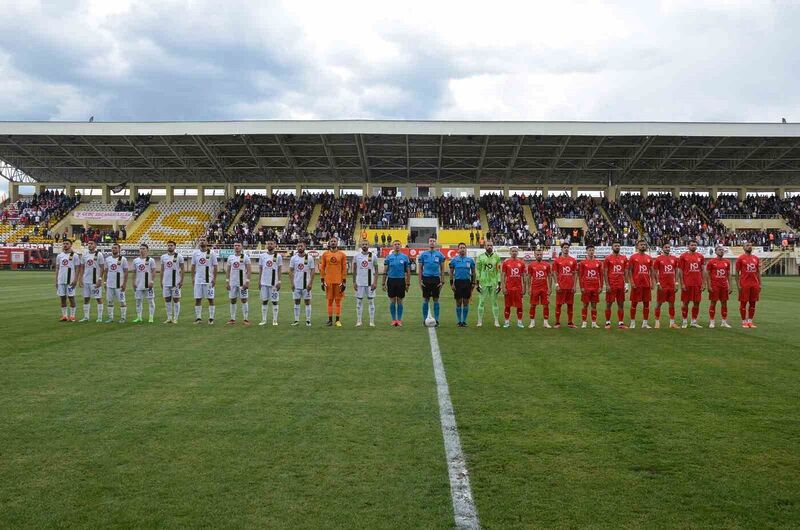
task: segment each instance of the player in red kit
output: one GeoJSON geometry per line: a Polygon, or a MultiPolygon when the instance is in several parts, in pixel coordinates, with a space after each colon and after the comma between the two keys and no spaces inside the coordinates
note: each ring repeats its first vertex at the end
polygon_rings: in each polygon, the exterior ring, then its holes
{"type": "Polygon", "coordinates": [[[697,251],[697,243],[691,240],[688,245],[689,250],[681,255],[679,259],[679,273],[678,275],[681,288],[681,311],[683,320],[681,328],[686,328],[690,325],[687,320],[689,309],[689,303],[692,302],[692,314],[691,327],[700,328],[701,326],[697,322],[697,318],[699,314],[699,307],[701,300],[703,288],[703,274],[705,258],[697,251]]]}
{"type": "Polygon", "coordinates": [[[524,277],[526,268],[524,261],[518,258],[518,248],[514,245],[510,250],[511,257],[504,261],[501,268],[501,283],[504,296],[505,306],[504,313],[505,321],[503,327],[507,328],[511,326],[509,320],[511,311],[511,307],[515,307],[517,315],[517,326],[523,329],[523,304],[522,299],[525,290],[524,277]]]}
{"type": "Polygon", "coordinates": [[[627,329],[624,323],[624,312],[625,294],[627,291],[627,258],[619,253],[621,248],[620,242],[612,242],[612,253],[605,258],[604,263],[604,276],[606,288],[605,329],[611,329],[611,307],[616,301],[617,305],[618,328],[622,329],[627,329]]]}
{"type": "Polygon", "coordinates": [[[562,254],[554,260],[553,269],[556,280],[556,287],[555,328],[560,328],[561,305],[567,304],[568,327],[572,328],[576,327],[573,320],[575,289],[577,281],[577,260],[569,255],[570,243],[564,242],[561,246],[562,254]]]}
{"type": "Polygon", "coordinates": [[[760,261],[758,257],[752,254],[752,242],[748,241],[744,243],[744,254],[739,256],[736,261],[737,285],[739,293],[740,313],[743,328],[754,328],[758,327],[753,323],[753,318],[755,313],[756,303],[759,299],[761,287],[761,280],[760,261]]]}
{"type": "Polygon", "coordinates": [[[549,296],[552,289],[552,270],[551,265],[547,262],[543,261],[543,251],[538,248],[534,252],[534,260],[527,267],[527,273],[526,278],[529,285],[530,301],[530,306],[529,315],[530,319],[529,328],[535,328],[536,306],[543,305],[543,327],[550,328],[549,319],[549,296]]]}
{"type": "Polygon", "coordinates": [[[716,257],[709,260],[706,265],[707,288],[709,292],[709,315],[710,321],[709,328],[715,328],[715,322],[716,304],[719,300],[721,307],[721,321],[720,326],[726,328],[731,328],[727,321],[727,317],[728,311],[727,304],[731,290],[729,278],[730,277],[731,265],[728,259],[723,258],[725,251],[723,246],[717,245],[715,249],[716,257]]]}
{"type": "Polygon", "coordinates": [[[586,246],[587,258],[578,263],[578,270],[580,283],[582,308],[581,311],[582,323],[581,328],[587,328],[587,314],[590,307],[591,309],[591,327],[595,329],[600,328],[597,324],[597,305],[599,301],[599,294],[602,288],[603,267],[603,263],[595,258],[595,246],[590,244],[586,246]]]}
{"type": "Polygon", "coordinates": [[[676,274],[679,262],[678,258],[670,254],[671,250],[671,243],[664,243],[662,247],[662,254],[655,259],[653,269],[656,276],[657,284],[657,301],[655,309],[655,329],[660,328],[661,307],[663,303],[668,303],[669,319],[669,327],[673,329],[678,327],[675,321],[675,304],[676,282],[676,274]]]}
{"type": "Polygon", "coordinates": [[[637,252],[628,259],[628,268],[632,286],[630,299],[631,303],[630,312],[630,328],[635,329],[635,320],[638,303],[642,301],[643,307],[643,314],[642,329],[649,329],[649,321],[650,306],[652,291],[652,269],[653,261],[651,257],[647,252],[647,243],[643,240],[639,240],[636,244],[637,252]]]}

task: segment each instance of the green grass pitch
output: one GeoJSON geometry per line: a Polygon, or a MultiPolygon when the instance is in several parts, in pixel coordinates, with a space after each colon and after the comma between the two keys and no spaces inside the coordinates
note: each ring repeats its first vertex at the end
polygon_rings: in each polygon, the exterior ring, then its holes
{"type": "MultiPolygon", "coordinates": [[[[284,292],[280,327],[224,327],[229,312],[224,294],[218,289],[217,325],[193,325],[192,301],[184,300],[180,325],[61,323],[50,273],[0,271],[0,527],[181,528],[193,527],[326,528],[453,528],[453,517],[428,336],[421,324],[419,288],[413,287],[406,304],[406,328],[391,329],[385,295],[378,296],[378,328],[356,329],[353,292],[345,299],[344,328],[325,328],[324,297],[316,293],[312,329],[290,327],[292,304],[284,292]]],[[[740,329],[736,303],[731,303],[732,330],[546,330],[474,328],[474,305],[468,329],[456,329],[453,299],[445,294],[438,336],[479,517],[483,528],[798,528],[800,520],[800,280],[767,279],[753,330],[740,329]]],[[[251,318],[259,321],[258,303],[251,303],[251,318]]],[[[158,300],[158,317],[165,319],[163,301],[158,300]]],[[[704,302],[700,322],[708,321],[704,302]]]]}

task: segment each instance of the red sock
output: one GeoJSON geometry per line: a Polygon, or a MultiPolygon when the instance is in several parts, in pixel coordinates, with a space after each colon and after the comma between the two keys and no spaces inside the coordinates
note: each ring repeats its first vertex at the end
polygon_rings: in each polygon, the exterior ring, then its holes
{"type": "Polygon", "coordinates": [[[697,303],[693,303],[692,308],[692,319],[695,320],[698,318],[699,314],[699,304],[697,303]]]}
{"type": "Polygon", "coordinates": [[[535,319],[536,313],[536,305],[531,305],[529,311],[529,316],[531,320],[535,319]]]}
{"type": "Polygon", "coordinates": [[[587,318],[588,309],[586,305],[583,305],[581,309],[581,317],[583,322],[585,322],[587,318]]]}
{"type": "Polygon", "coordinates": [[[327,311],[329,319],[333,314],[333,302],[332,300],[328,300],[327,303],[327,311]]]}
{"type": "Polygon", "coordinates": [[[618,305],[617,314],[618,320],[621,324],[624,320],[624,306],[620,305],[618,305]]]}
{"type": "Polygon", "coordinates": [[[591,314],[592,322],[596,323],[597,319],[597,311],[596,307],[593,307],[591,311],[591,314]]]}
{"type": "Polygon", "coordinates": [[[686,320],[688,316],[689,309],[688,308],[688,304],[682,304],[681,309],[681,313],[683,320],[686,320]]]}
{"type": "Polygon", "coordinates": [[[746,320],[747,310],[746,306],[746,302],[741,301],[739,306],[740,316],[742,320],[746,320]]]}
{"type": "Polygon", "coordinates": [[[549,304],[544,304],[543,307],[543,317],[545,320],[549,319],[549,304]]]}
{"type": "Polygon", "coordinates": [[[675,319],[675,307],[674,305],[670,305],[668,310],[670,319],[673,320],[675,319]]]}
{"type": "Polygon", "coordinates": [[[335,313],[337,317],[340,317],[341,315],[341,299],[337,299],[336,301],[335,299],[335,313]]]}
{"type": "Polygon", "coordinates": [[[656,320],[660,319],[661,315],[661,306],[659,305],[657,305],[654,310],[654,315],[656,320]]]}
{"type": "Polygon", "coordinates": [[[558,324],[560,323],[561,311],[561,305],[559,304],[557,304],[555,310],[555,316],[556,324],[558,324]]]}
{"type": "Polygon", "coordinates": [[[610,306],[607,305],[605,309],[605,318],[607,322],[609,322],[611,318],[611,310],[610,306]]]}
{"type": "Polygon", "coordinates": [[[643,316],[644,320],[649,320],[650,312],[650,306],[648,302],[644,302],[643,305],[643,316]]]}
{"type": "Polygon", "coordinates": [[[509,305],[505,305],[504,310],[504,316],[505,320],[508,320],[510,316],[511,311],[511,307],[509,305]]]}
{"type": "Polygon", "coordinates": [[[722,301],[724,302],[721,302],[721,316],[723,320],[727,320],[728,313],[727,302],[722,301]]]}
{"type": "Polygon", "coordinates": [[[573,323],[574,309],[574,305],[572,304],[567,304],[568,323],[572,324],[573,323]]]}
{"type": "Polygon", "coordinates": [[[748,319],[751,320],[755,317],[754,316],[756,309],[756,302],[752,301],[750,303],[749,301],[748,315],[748,319]]]}
{"type": "Polygon", "coordinates": [[[629,312],[630,314],[630,320],[634,320],[636,315],[638,304],[637,302],[632,302],[630,308],[629,312]]]}
{"type": "Polygon", "coordinates": [[[520,307],[517,307],[517,318],[520,322],[523,318],[523,309],[520,305],[520,307]]]}
{"type": "Polygon", "coordinates": [[[714,302],[710,302],[709,309],[709,318],[714,321],[716,310],[716,303],[714,302]]]}

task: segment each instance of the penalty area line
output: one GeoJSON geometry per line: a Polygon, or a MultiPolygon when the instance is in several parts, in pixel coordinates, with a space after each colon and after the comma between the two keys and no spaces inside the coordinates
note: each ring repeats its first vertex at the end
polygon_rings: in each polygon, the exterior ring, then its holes
{"type": "Polygon", "coordinates": [[[467,468],[457,428],[456,421],[435,328],[431,327],[428,331],[438,398],[441,425],[447,462],[452,501],[454,513],[455,527],[459,529],[478,530],[480,526],[474,502],[467,468]]]}

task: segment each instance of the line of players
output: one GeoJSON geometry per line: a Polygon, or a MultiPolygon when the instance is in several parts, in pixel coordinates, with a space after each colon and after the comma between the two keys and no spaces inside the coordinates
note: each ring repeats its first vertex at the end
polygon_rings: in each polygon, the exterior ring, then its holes
{"type": "MultiPolygon", "coordinates": [[[[661,306],[667,302],[671,327],[675,328],[675,294],[680,286],[683,327],[700,327],[697,321],[703,288],[709,290],[711,328],[715,325],[716,302],[721,302],[721,327],[730,327],[727,321],[727,303],[730,293],[730,262],[722,257],[725,249],[717,246],[716,257],[706,263],[693,242],[681,257],[672,256],[670,245],[665,243],[658,258],[650,258],[645,241],[637,242],[637,252],[629,258],[620,254],[620,243],[612,244],[612,253],[601,262],[594,257],[594,246],[587,246],[587,258],[579,262],[569,254],[569,243],[564,243],[552,264],[543,260],[543,252],[537,249],[529,265],[519,258],[516,246],[511,248],[511,257],[502,262],[488,240],[484,251],[476,260],[466,255],[466,244],[459,244],[459,254],[450,261],[450,285],[456,300],[457,326],[466,326],[473,288],[479,293],[477,325],[481,327],[485,305],[491,305],[495,326],[499,326],[498,294],[504,293],[504,327],[510,327],[511,308],[516,309],[518,327],[524,327],[522,297],[530,293],[529,327],[535,327],[537,306],[542,305],[544,327],[549,328],[549,295],[556,286],[555,328],[560,327],[562,307],[567,306],[567,326],[576,327],[573,320],[576,285],[581,286],[582,326],[597,328],[597,308],[601,291],[605,290],[605,327],[610,329],[612,308],[616,302],[618,326],[624,329],[624,303],[630,290],[630,327],[634,329],[638,303],[643,303],[642,328],[648,328],[652,289],[656,286],[655,328],[660,326],[661,306]]],[[[56,266],[56,289],[61,301],[61,321],[75,321],[75,290],[82,285],[84,304],[82,322],[89,321],[91,299],[97,300],[97,322],[103,322],[104,303],[100,292],[105,284],[108,316],[104,322],[113,322],[115,305],[120,307],[120,322],[126,321],[126,290],[130,266],[115,243],[109,256],[104,256],[91,241],[85,254],[73,253],[70,240],[65,240],[56,266]]],[[[133,261],[136,322],[143,322],[143,300],[148,302],[148,323],[155,320],[155,277],[159,275],[169,323],[177,323],[185,271],[184,258],[177,253],[171,240],[158,270],[146,244],[141,244],[139,254],[133,261]]],[[[319,263],[321,286],[326,295],[329,326],[341,326],[341,308],[346,289],[348,270],[346,256],[338,247],[338,239],[332,238],[319,263]]],[[[202,300],[208,300],[208,323],[215,321],[215,292],[218,258],[203,238],[190,258],[195,304],[195,323],[202,322],[202,300]]],[[[244,325],[249,325],[249,289],[253,263],[237,242],[224,267],[230,310],[230,325],[237,321],[237,301],[241,304],[244,325]]],[[[431,313],[438,326],[440,290],[444,283],[445,256],[436,249],[436,239],[429,239],[429,249],[418,256],[419,282],[423,297],[423,320],[431,313]]],[[[350,267],[356,294],[357,326],[362,326],[363,300],[369,301],[369,326],[375,326],[375,298],[378,278],[378,261],[364,240],[350,267]]],[[[383,288],[389,296],[392,326],[402,326],[403,300],[410,286],[410,259],[400,251],[400,242],[396,240],[384,263],[383,288]]],[[[273,324],[277,326],[283,258],[270,240],[266,251],[257,255],[260,269],[261,325],[266,325],[270,304],[273,324]]],[[[305,304],[305,324],[311,326],[311,292],[317,263],[300,242],[289,260],[295,325],[300,324],[301,302],[305,304]]],[[[759,258],[752,254],[752,244],[746,243],[736,265],[742,327],[752,327],[761,284],[759,258]]]]}

